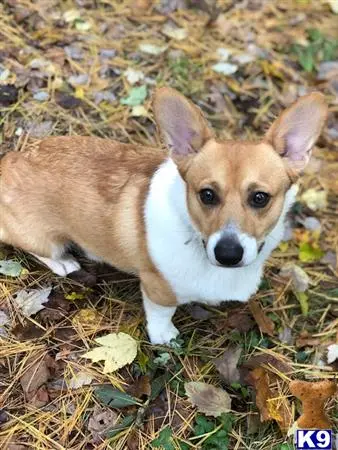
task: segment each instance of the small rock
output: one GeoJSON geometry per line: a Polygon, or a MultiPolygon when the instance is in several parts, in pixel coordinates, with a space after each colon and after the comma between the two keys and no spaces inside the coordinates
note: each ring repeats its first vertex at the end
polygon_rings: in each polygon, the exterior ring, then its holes
{"type": "Polygon", "coordinates": [[[0,106],[6,107],[11,105],[12,104],[17,102],[18,96],[18,90],[15,86],[11,84],[6,84],[8,85],[4,85],[0,86],[0,106]]]}
{"type": "Polygon", "coordinates": [[[104,101],[112,102],[116,100],[116,96],[113,92],[109,91],[101,91],[94,94],[94,98],[95,104],[98,104],[104,101]]]}
{"type": "Polygon", "coordinates": [[[78,46],[73,44],[74,45],[65,46],[64,48],[66,55],[70,58],[74,60],[82,60],[84,56],[84,53],[82,48],[78,46]]]}
{"type": "Polygon", "coordinates": [[[49,99],[49,95],[48,92],[43,91],[39,91],[33,95],[34,100],[41,102],[47,101],[49,99]]]}
{"type": "Polygon", "coordinates": [[[81,74],[77,75],[73,75],[68,78],[68,83],[75,87],[78,86],[82,86],[88,84],[89,78],[88,74],[81,74]]]}
{"type": "Polygon", "coordinates": [[[35,138],[40,139],[50,134],[51,131],[53,127],[53,122],[49,120],[50,121],[45,121],[38,124],[33,125],[30,129],[30,136],[35,138]]]}
{"type": "Polygon", "coordinates": [[[65,109],[70,110],[75,109],[81,106],[82,104],[81,100],[71,95],[64,93],[59,93],[56,97],[56,101],[58,105],[59,105],[65,109]]]}
{"type": "Polygon", "coordinates": [[[117,52],[115,49],[101,49],[100,52],[100,57],[103,59],[110,59],[115,57],[117,52]]]}
{"type": "Polygon", "coordinates": [[[319,220],[315,217],[307,217],[306,219],[301,221],[302,225],[308,230],[314,231],[316,230],[320,230],[321,228],[321,224],[319,220]]]}

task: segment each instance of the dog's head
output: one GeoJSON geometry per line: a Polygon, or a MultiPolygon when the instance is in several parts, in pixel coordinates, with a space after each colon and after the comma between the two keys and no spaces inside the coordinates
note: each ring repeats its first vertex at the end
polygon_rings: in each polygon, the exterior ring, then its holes
{"type": "Polygon", "coordinates": [[[221,141],[217,140],[200,110],[175,90],[168,88],[162,88],[156,91],[153,103],[155,118],[164,141],[170,150],[187,188],[187,204],[192,223],[202,236],[210,263],[228,267],[244,266],[252,263],[263,246],[266,237],[276,224],[282,212],[287,192],[299,176],[309,160],[312,148],[320,133],[327,114],[327,107],[322,94],[314,93],[302,97],[282,113],[273,124],[261,142],[255,143],[244,141],[221,141]]]}

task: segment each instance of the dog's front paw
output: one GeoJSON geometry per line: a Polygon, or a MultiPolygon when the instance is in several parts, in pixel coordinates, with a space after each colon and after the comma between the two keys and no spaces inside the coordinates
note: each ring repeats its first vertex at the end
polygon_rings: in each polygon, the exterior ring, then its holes
{"type": "Polygon", "coordinates": [[[171,323],[164,328],[159,326],[159,324],[155,324],[147,327],[150,340],[152,344],[157,345],[161,344],[165,344],[169,345],[171,340],[176,338],[179,334],[179,332],[177,328],[171,323]]]}

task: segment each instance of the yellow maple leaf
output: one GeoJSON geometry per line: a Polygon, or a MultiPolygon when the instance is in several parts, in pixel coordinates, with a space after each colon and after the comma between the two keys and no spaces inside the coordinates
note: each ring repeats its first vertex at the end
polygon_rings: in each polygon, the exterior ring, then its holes
{"type": "Polygon", "coordinates": [[[94,340],[101,345],[83,355],[83,357],[90,359],[94,362],[103,361],[105,362],[103,371],[104,375],[113,372],[132,362],[135,358],[137,354],[137,341],[125,333],[119,332],[121,333],[112,333],[94,340]]]}

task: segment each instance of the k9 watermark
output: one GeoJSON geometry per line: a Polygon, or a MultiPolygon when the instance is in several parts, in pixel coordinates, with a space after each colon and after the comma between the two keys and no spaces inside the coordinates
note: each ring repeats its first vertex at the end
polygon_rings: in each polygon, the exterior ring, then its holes
{"type": "Polygon", "coordinates": [[[334,446],[333,438],[334,440],[332,430],[329,429],[325,430],[313,430],[303,429],[297,429],[295,435],[295,446],[296,450],[335,450],[337,447],[337,441],[334,446]]]}

